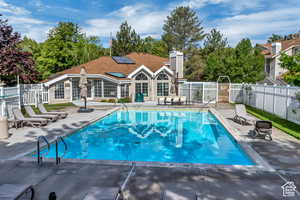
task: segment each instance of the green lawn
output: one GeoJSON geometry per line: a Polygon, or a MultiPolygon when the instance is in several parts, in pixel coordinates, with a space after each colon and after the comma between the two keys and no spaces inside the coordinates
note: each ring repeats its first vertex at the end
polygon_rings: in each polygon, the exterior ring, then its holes
{"type": "Polygon", "coordinates": [[[299,139],[300,139],[300,125],[294,123],[284,119],[278,117],[274,115],[263,111],[249,106],[246,106],[247,110],[247,112],[262,120],[267,120],[272,121],[273,126],[296,138],[299,139]]]}
{"type": "MultiPolygon", "coordinates": [[[[76,106],[72,103],[64,103],[60,104],[44,104],[45,107],[47,111],[57,111],[63,109],[67,107],[71,107],[76,106]]],[[[34,106],[32,106],[33,110],[38,114],[40,114],[39,109],[34,106]]],[[[28,116],[24,108],[22,108],[22,111],[25,116],[28,117],[28,116]]]]}

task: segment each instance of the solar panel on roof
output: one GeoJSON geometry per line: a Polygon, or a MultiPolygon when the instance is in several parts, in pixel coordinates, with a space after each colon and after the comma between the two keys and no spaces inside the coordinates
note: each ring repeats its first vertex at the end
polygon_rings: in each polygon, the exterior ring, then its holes
{"type": "Polygon", "coordinates": [[[126,78],[126,75],[122,74],[124,73],[114,72],[106,72],[106,74],[119,78],[126,78]]]}
{"type": "Polygon", "coordinates": [[[121,64],[135,64],[135,62],[129,58],[125,57],[118,56],[114,56],[112,57],[116,63],[121,64]]]}

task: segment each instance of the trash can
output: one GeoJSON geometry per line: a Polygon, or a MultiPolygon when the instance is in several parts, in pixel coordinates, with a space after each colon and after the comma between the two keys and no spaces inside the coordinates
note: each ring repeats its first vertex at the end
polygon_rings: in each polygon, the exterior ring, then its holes
{"type": "Polygon", "coordinates": [[[0,139],[4,139],[8,138],[9,134],[8,136],[8,122],[6,117],[0,117],[0,139]]]}
{"type": "Polygon", "coordinates": [[[137,93],[135,98],[135,102],[144,102],[144,97],[143,93],[137,93]]]}

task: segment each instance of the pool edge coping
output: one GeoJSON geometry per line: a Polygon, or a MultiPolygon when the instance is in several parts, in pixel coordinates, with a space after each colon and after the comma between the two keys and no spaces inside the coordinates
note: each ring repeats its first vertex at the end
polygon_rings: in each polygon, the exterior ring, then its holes
{"type": "Polygon", "coordinates": [[[224,117],[224,116],[215,109],[213,108],[209,108],[209,112],[211,112],[221,123],[224,127],[231,135],[242,148],[248,155],[256,165],[252,166],[261,170],[266,171],[274,172],[276,171],[264,158],[260,156],[258,152],[255,151],[249,143],[249,142],[250,141],[245,138],[241,137],[238,130],[231,125],[224,117]]]}
{"type": "MultiPolygon", "coordinates": [[[[113,165],[120,165],[125,166],[132,165],[133,163],[137,166],[152,167],[163,167],[174,168],[178,167],[185,168],[210,169],[214,168],[214,169],[237,170],[263,171],[275,172],[274,168],[257,153],[248,143],[246,139],[241,137],[237,129],[233,128],[229,123],[216,109],[212,108],[204,109],[212,113],[220,122],[247,154],[256,165],[231,165],[209,164],[187,163],[153,162],[133,161],[107,160],[85,159],[63,159],[63,162],[70,163],[94,164],[113,165]]],[[[117,107],[107,111],[100,116],[81,126],[77,128],[62,135],[62,137],[66,137],[87,126],[97,121],[102,119],[111,114],[121,109],[123,107],[117,107]]],[[[35,148],[20,155],[18,155],[18,158],[12,159],[14,158],[8,160],[13,160],[17,159],[23,161],[33,162],[37,159],[30,157],[26,156],[36,150],[35,148]]],[[[55,158],[44,158],[44,162],[48,162],[52,163],[55,162],[55,158]]],[[[48,142],[52,143],[56,140],[53,139],[48,142]]]]}

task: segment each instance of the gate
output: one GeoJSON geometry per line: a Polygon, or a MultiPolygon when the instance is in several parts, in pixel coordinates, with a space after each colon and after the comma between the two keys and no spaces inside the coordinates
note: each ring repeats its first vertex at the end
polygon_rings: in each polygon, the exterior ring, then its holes
{"type": "Polygon", "coordinates": [[[229,96],[230,84],[226,83],[219,83],[218,92],[218,102],[223,103],[229,103],[229,96]]]}

